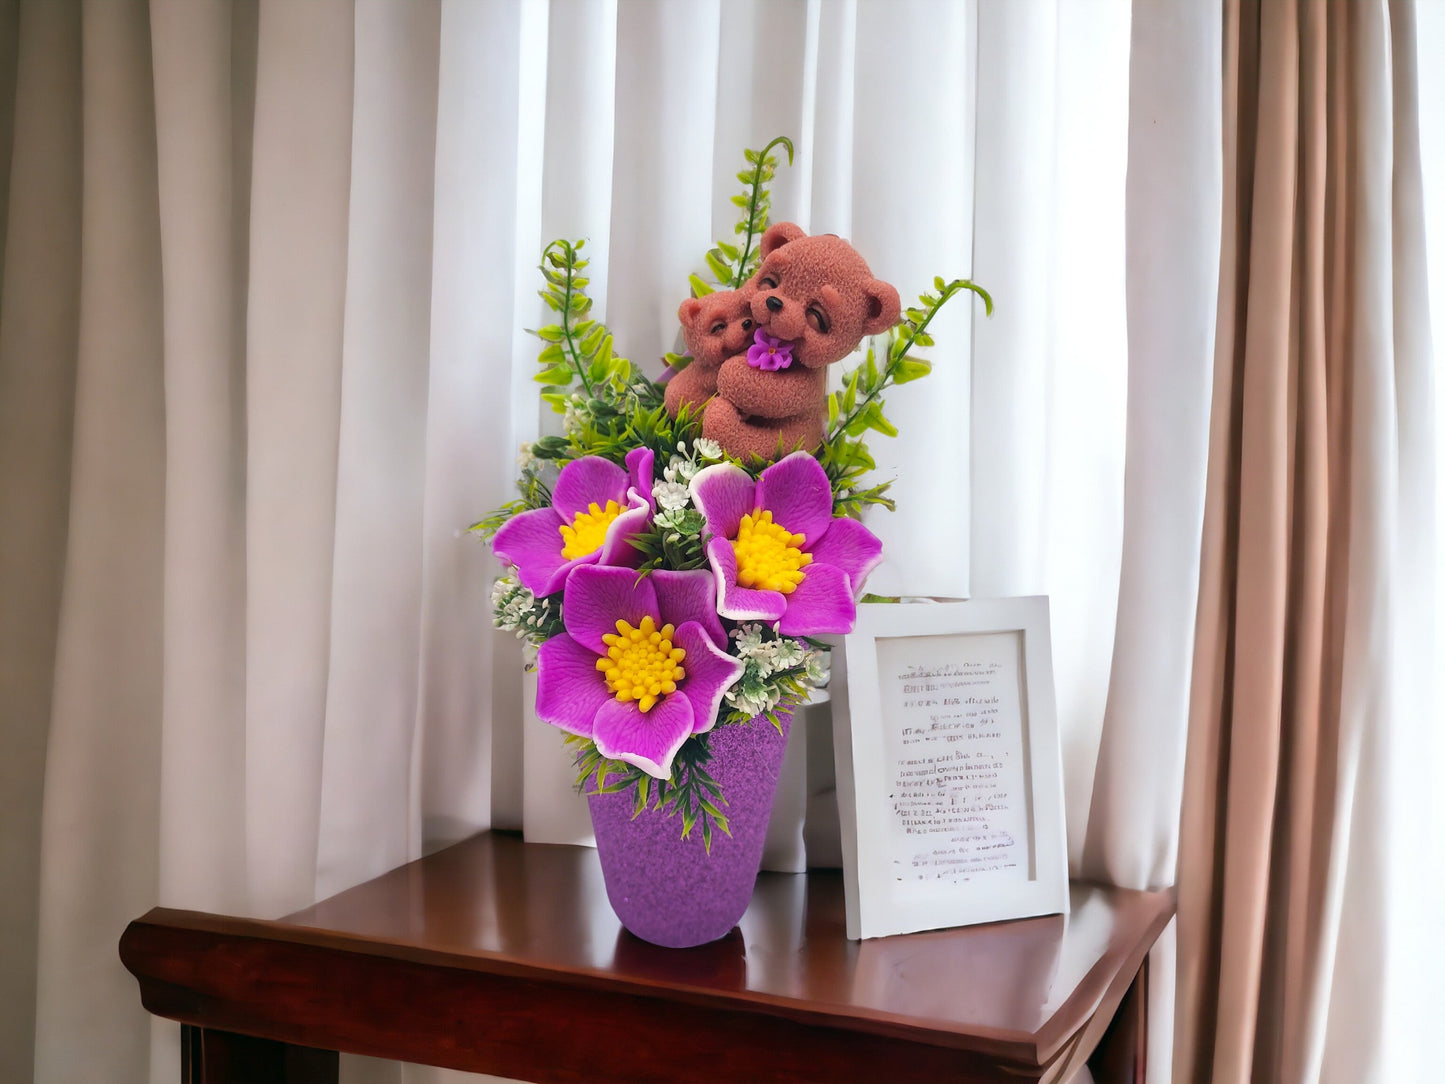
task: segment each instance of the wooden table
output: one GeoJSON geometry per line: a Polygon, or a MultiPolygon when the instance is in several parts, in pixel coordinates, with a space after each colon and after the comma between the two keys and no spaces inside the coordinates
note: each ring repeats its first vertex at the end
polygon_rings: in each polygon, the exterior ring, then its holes
{"type": "Polygon", "coordinates": [[[121,959],[138,980],[147,1010],[183,1022],[183,1080],[192,1084],[336,1082],[338,1050],[541,1081],[743,1082],[1064,1081],[1087,1058],[1100,1080],[1143,1081],[1147,952],[1173,912],[1172,895],[1075,885],[1072,914],[860,942],[846,941],[841,877],[837,873],[763,874],[741,925],[720,942],[687,951],[658,948],[623,932],[608,904],[595,851],[527,843],[513,834],[490,831],[276,922],[157,908],[130,925],[120,941],[121,959]]]}

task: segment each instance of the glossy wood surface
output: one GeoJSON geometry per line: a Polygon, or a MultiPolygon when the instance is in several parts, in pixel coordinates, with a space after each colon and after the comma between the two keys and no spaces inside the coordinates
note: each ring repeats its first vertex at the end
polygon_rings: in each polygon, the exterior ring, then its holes
{"type": "Polygon", "coordinates": [[[607,903],[597,858],[591,849],[527,844],[507,833],[486,833],[273,923],[157,908],[128,928],[120,949],[150,1011],[194,1024],[309,1046],[368,1053],[540,1080],[877,1080],[901,1067],[968,1080],[1041,1079],[1077,1050],[1092,1022],[1086,1053],[1096,1045],[1172,911],[1171,895],[1075,885],[1071,914],[860,942],[845,939],[841,877],[837,873],[763,874],[741,926],[721,942],[691,950],[658,949],[623,932],[607,903]]]}

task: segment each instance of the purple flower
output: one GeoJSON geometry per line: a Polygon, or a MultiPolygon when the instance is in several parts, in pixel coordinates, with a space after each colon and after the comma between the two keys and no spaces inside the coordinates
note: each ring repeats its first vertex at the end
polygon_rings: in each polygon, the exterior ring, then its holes
{"type": "Polygon", "coordinates": [[[525,511],[513,517],[497,532],[491,545],[498,558],[515,566],[521,583],[540,598],[560,590],[573,569],[583,564],[636,565],[641,558],[628,539],[645,529],[652,510],[653,452],[639,447],[626,455],[627,469],[598,456],[586,456],[564,466],[553,490],[552,507],[525,511]]]}
{"type": "Polygon", "coordinates": [[[797,451],[764,470],[757,480],[735,464],[720,464],[699,470],[690,484],[693,501],[706,519],[707,554],[716,579],[719,614],[732,620],[775,622],[784,636],[850,633],[856,617],[856,599],[867,576],[881,559],[882,542],[860,523],[846,517],[832,517],[832,488],[824,469],[810,453],[797,451]]]}
{"type": "Polygon", "coordinates": [[[713,728],[725,692],[743,672],[744,663],[723,650],[726,639],[716,608],[712,576],[706,570],[653,572],[640,578],[632,569],[595,566],[578,567],[567,582],[562,609],[565,631],[540,645],[536,712],[540,718],[567,731],[593,739],[601,755],[633,764],[656,778],[669,779],[673,757],[690,736],[713,728]]]}
{"type": "Polygon", "coordinates": [[[761,326],[755,331],[754,344],[747,350],[747,361],[750,366],[768,371],[786,369],[791,365],[793,344],[769,336],[761,326]]]}

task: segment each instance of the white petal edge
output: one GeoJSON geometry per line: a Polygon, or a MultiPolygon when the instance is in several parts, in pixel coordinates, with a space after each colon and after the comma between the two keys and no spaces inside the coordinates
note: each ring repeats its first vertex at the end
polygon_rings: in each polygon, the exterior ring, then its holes
{"type": "Polygon", "coordinates": [[[706,727],[697,730],[695,717],[693,734],[706,733],[715,727],[722,703],[728,690],[739,680],[746,668],[744,661],[716,647],[704,631],[701,638],[713,656],[727,661],[735,671],[732,680],[720,685],[711,705],[709,716],[711,720],[706,727]]]}

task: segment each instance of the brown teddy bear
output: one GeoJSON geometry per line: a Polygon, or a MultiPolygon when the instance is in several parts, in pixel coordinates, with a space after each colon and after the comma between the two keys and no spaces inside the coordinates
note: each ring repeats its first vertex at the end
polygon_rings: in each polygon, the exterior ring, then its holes
{"type": "Polygon", "coordinates": [[[897,289],[873,277],[865,261],[848,242],[834,235],[809,236],[796,224],[783,222],[769,227],[761,241],[762,264],[752,281],[751,312],[756,328],[756,344],[744,355],[729,356],[717,374],[717,393],[704,410],[703,434],[737,457],[771,459],[799,448],[811,451],[823,441],[826,416],[826,366],[851,354],[864,336],[881,333],[895,325],[901,312],[897,289]]]}
{"type": "Polygon", "coordinates": [[[665,386],[665,406],[669,415],[675,418],[684,403],[697,410],[716,393],[718,372],[727,359],[743,352],[753,339],[754,323],[750,305],[752,286],[748,284],[739,290],[718,291],[700,298],[690,298],[684,301],[678,311],[687,349],[694,361],[671,378],[665,386]]]}

